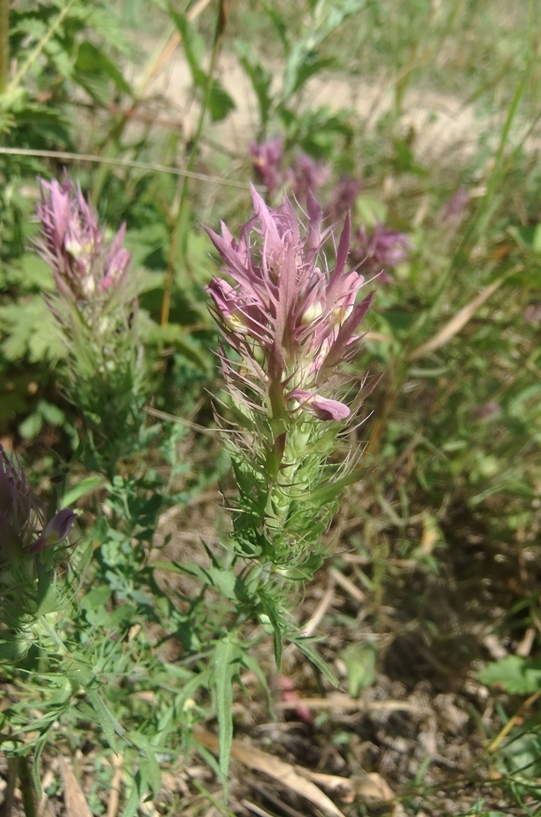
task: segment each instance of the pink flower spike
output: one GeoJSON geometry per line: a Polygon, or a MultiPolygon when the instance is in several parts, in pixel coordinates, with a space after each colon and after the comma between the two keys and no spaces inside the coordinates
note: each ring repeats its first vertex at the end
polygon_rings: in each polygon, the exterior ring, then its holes
{"type": "Polygon", "coordinates": [[[109,247],[106,242],[104,231],[99,224],[97,215],[85,199],[80,189],[67,176],[61,185],[55,180],[49,183],[40,178],[41,200],[37,206],[37,215],[41,222],[41,236],[36,242],[38,250],[43,258],[51,267],[58,292],[63,298],[77,302],[93,302],[99,294],[118,284],[125,278],[131,255],[123,246],[125,226],[121,227],[109,247]]]}
{"type": "MultiPolygon", "coordinates": [[[[206,229],[222,261],[222,270],[227,278],[214,278],[206,289],[214,302],[213,314],[226,340],[242,361],[242,370],[249,380],[242,383],[243,390],[266,394],[264,410],[272,417],[283,419],[295,408],[289,402],[295,391],[309,399],[307,410],[324,420],[342,420],[350,414],[343,404],[319,396],[318,391],[328,391],[325,383],[338,372],[340,364],[351,359],[357,347],[358,327],[366,312],[371,298],[355,303],[364,282],[363,276],[349,266],[350,218],[346,218],[336,251],[336,265],[331,272],[321,251],[328,230],[322,230],[322,209],[310,191],[307,195],[306,225],[302,223],[288,198],[284,196],[281,207],[271,209],[252,186],[252,199],[255,215],[242,227],[238,241],[222,224],[222,236],[206,229]]],[[[231,376],[238,380],[237,364],[223,355],[222,366],[229,384],[231,376]]]]}
{"type": "Polygon", "coordinates": [[[250,145],[250,153],[252,160],[254,172],[258,180],[265,184],[269,196],[272,196],[276,189],[281,184],[282,176],[281,166],[283,155],[283,141],[281,136],[274,137],[274,139],[250,145]]]}
{"type": "Polygon", "coordinates": [[[291,397],[299,402],[301,408],[311,413],[321,420],[328,421],[340,421],[346,419],[350,413],[350,409],[344,404],[336,400],[328,399],[316,394],[301,390],[292,391],[291,397]]]}
{"type": "Polygon", "coordinates": [[[28,551],[33,554],[41,552],[49,548],[54,547],[64,540],[68,535],[78,516],[70,509],[66,508],[58,512],[45,527],[39,537],[32,545],[28,551]]]}

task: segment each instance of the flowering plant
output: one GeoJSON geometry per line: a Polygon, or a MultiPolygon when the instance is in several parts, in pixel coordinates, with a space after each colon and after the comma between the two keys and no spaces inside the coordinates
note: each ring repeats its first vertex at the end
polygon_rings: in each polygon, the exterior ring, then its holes
{"type": "Polygon", "coordinates": [[[117,458],[131,450],[134,431],[142,425],[143,385],[144,373],[142,351],[137,329],[137,304],[134,282],[129,269],[131,255],[124,246],[125,224],[108,244],[104,230],[99,224],[97,216],[80,191],[67,177],[63,183],[40,180],[42,198],[36,210],[41,223],[41,233],[36,243],[39,252],[52,269],[57,294],[48,300],[68,353],[68,371],[63,385],[71,400],[82,412],[92,452],[109,460],[108,473],[112,475],[117,458]]]}
{"type": "Polygon", "coordinates": [[[10,657],[29,646],[19,637],[41,615],[47,598],[47,611],[51,612],[50,591],[53,584],[55,569],[59,562],[65,560],[64,548],[59,547],[69,534],[77,515],[71,510],[66,508],[54,514],[47,513],[30,488],[25,474],[19,461],[14,456],[9,456],[0,444],[0,618],[2,625],[0,632],[0,658],[10,657]]]}
{"type": "Polygon", "coordinates": [[[329,231],[322,231],[322,210],[310,192],[307,197],[307,227],[305,231],[286,196],[281,207],[271,210],[252,187],[255,216],[243,226],[238,242],[222,223],[222,236],[208,230],[230,280],[216,277],[207,288],[214,302],[213,314],[231,351],[220,350],[222,368],[236,418],[231,434],[232,456],[240,493],[235,522],[235,538],[244,556],[258,556],[271,562],[291,576],[306,575],[306,569],[319,565],[318,543],[332,512],[332,503],[347,480],[354,457],[348,456],[341,467],[327,462],[343,422],[354,417],[354,412],[341,398],[339,368],[357,352],[359,337],[357,330],[371,302],[371,294],[356,304],[357,296],[364,283],[363,275],[347,267],[350,239],[350,221],[348,216],[337,246],[335,269],[331,273],[319,251],[329,231]]]}

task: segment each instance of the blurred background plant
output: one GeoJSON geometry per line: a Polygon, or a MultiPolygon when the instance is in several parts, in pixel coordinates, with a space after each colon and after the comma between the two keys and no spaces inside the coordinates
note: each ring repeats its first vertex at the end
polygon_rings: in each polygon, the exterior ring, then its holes
{"type": "MultiPolygon", "coordinates": [[[[81,536],[95,554],[85,570],[74,565],[79,604],[55,620],[55,633],[82,662],[67,681],[47,634],[22,672],[2,668],[6,701],[1,730],[9,753],[32,756],[36,785],[60,752],[74,766],[94,815],[109,809],[113,790],[122,789],[116,808],[129,815],[153,805],[162,813],[275,813],[332,807],[289,778],[271,789],[253,773],[230,772],[230,810],[220,801],[212,716],[232,712],[236,731],[245,734],[256,769],[272,774],[271,755],[343,779],[342,814],[385,813],[385,806],[370,800],[366,772],[388,782],[378,795],[409,814],[540,814],[536,749],[539,739],[539,692],[540,364],[539,54],[541,23],[536,0],[510,5],[499,0],[404,1],[208,2],[25,2],[1,3],[0,30],[0,230],[0,434],[5,447],[23,451],[35,484],[47,492],[70,465],[58,508],[81,507],[81,536]],[[250,215],[248,184],[252,178],[275,207],[285,191],[306,209],[308,189],[317,196],[330,227],[352,208],[353,258],[377,290],[361,357],[347,368],[351,375],[384,376],[364,406],[369,419],[342,441],[338,456],[364,445],[364,480],[349,488],[329,535],[330,558],[288,610],[306,633],[323,635],[321,668],[313,670],[299,651],[286,648],[281,666],[288,684],[271,686],[275,708],[292,722],[270,721],[261,684],[272,679],[270,633],[259,647],[255,628],[242,644],[224,640],[231,610],[245,603],[246,587],[227,578],[229,525],[219,493],[231,504],[229,462],[216,441],[208,392],[218,394],[215,335],[204,290],[215,270],[201,224],[240,226],[250,215]],[[115,231],[126,222],[125,242],[138,291],[137,338],[146,360],[138,413],[120,456],[80,460],[85,415],[66,387],[71,358],[46,304],[56,292],[52,273],[31,248],[37,233],[38,176],[62,183],[65,166],[99,217],[115,231]],[[328,667],[342,680],[342,699],[328,703],[333,693],[322,667],[328,667]],[[184,762],[195,746],[214,773],[184,762]],[[231,687],[235,677],[253,698],[241,706],[231,687]]],[[[132,336],[129,331],[112,334],[117,357],[132,336]]],[[[44,791],[60,804],[65,777],[44,791]]],[[[249,763],[235,740],[230,749],[237,765],[249,763]]],[[[330,778],[312,779],[321,795],[330,778]]]]}

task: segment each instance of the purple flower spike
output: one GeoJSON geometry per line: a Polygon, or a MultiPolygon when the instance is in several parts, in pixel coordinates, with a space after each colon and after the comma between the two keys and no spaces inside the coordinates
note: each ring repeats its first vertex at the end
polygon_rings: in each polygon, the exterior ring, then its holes
{"type": "Polygon", "coordinates": [[[57,289],[62,297],[78,302],[94,300],[99,294],[116,285],[125,277],[132,256],[123,246],[125,227],[121,227],[109,247],[106,244],[104,234],[99,225],[97,216],[85,200],[80,189],[75,187],[67,177],[61,186],[55,179],[49,183],[40,178],[42,199],[37,208],[37,213],[42,225],[42,235],[38,242],[38,248],[43,258],[52,268],[57,289]]]}
{"type": "Polygon", "coordinates": [[[334,187],[328,204],[326,210],[327,215],[333,224],[340,218],[352,210],[361,189],[361,182],[349,176],[342,176],[334,187]]]}
{"type": "Polygon", "coordinates": [[[0,444],[0,565],[16,561],[25,554],[35,554],[58,544],[66,538],[76,518],[76,514],[70,509],[61,510],[44,526],[45,519],[43,510],[30,488],[25,474],[19,461],[12,456],[7,455],[4,449],[0,444]],[[35,538],[37,532],[41,527],[43,531],[35,538]]]}
{"type": "Polygon", "coordinates": [[[224,374],[236,393],[245,393],[247,387],[254,394],[266,396],[264,408],[269,416],[279,418],[290,416],[293,403],[297,402],[322,420],[346,419],[350,410],[340,402],[320,396],[320,391],[342,362],[351,358],[356,350],[357,329],[370,304],[371,295],[358,304],[356,298],[364,282],[363,275],[346,267],[350,242],[350,221],[347,217],[337,248],[335,269],[330,272],[318,254],[325,236],[321,229],[322,210],[309,191],[307,201],[308,229],[303,228],[288,198],[284,196],[282,207],[270,209],[252,186],[252,199],[256,215],[242,227],[238,242],[222,224],[222,237],[211,230],[207,231],[224,264],[223,268],[232,283],[221,278],[213,280],[207,289],[214,302],[214,316],[227,340],[242,362],[240,366],[222,355],[224,374]]]}
{"type": "Polygon", "coordinates": [[[352,252],[353,258],[358,262],[358,268],[370,274],[375,274],[384,270],[395,267],[407,260],[412,247],[410,241],[404,233],[387,229],[379,223],[369,235],[363,225],[355,235],[356,244],[352,252]]]}
{"type": "Polygon", "coordinates": [[[253,143],[250,147],[250,153],[252,157],[253,168],[257,179],[265,185],[269,196],[273,195],[277,188],[282,182],[282,172],[281,167],[283,156],[283,141],[280,135],[271,140],[260,143],[253,143]]]}
{"type": "Polygon", "coordinates": [[[322,162],[314,160],[308,155],[303,153],[296,157],[289,172],[292,183],[293,192],[298,201],[302,202],[306,201],[309,191],[312,195],[329,179],[330,171],[322,162]]]}
{"type": "Polygon", "coordinates": [[[12,456],[8,456],[4,448],[0,444],[0,564],[8,561],[17,553],[29,548],[31,544],[36,522],[40,523],[42,519],[41,511],[31,490],[19,461],[12,456]]]}

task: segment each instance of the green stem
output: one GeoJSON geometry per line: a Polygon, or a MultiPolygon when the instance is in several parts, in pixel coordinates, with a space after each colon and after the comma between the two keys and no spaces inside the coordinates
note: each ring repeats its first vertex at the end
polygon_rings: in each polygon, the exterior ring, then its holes
{"type": "MultiPolygon", "coordinates": [[[[17,72],[10,83],[7,90],[12,91],[18,87],[28,71],[35,62],[64,19],[73,4],[73,0],[70,0],[53,23],[50,28],[41,39],[17,72]]],[[[0,0],[7,4],[8,0],[0,0]]]]}
{"type": "Polygon", "coordinates": [[[7,88],[9,71],[9,0],[0,0],[0,94],[4,94],[7,88]]]}
{"type": "Polygon", "coordinates": [[[25,817],[36,817],[37,813],[36,808],[36,793],[29,766],[27,757],[19,757],[19,780],[22,794],[25,817]]]}

